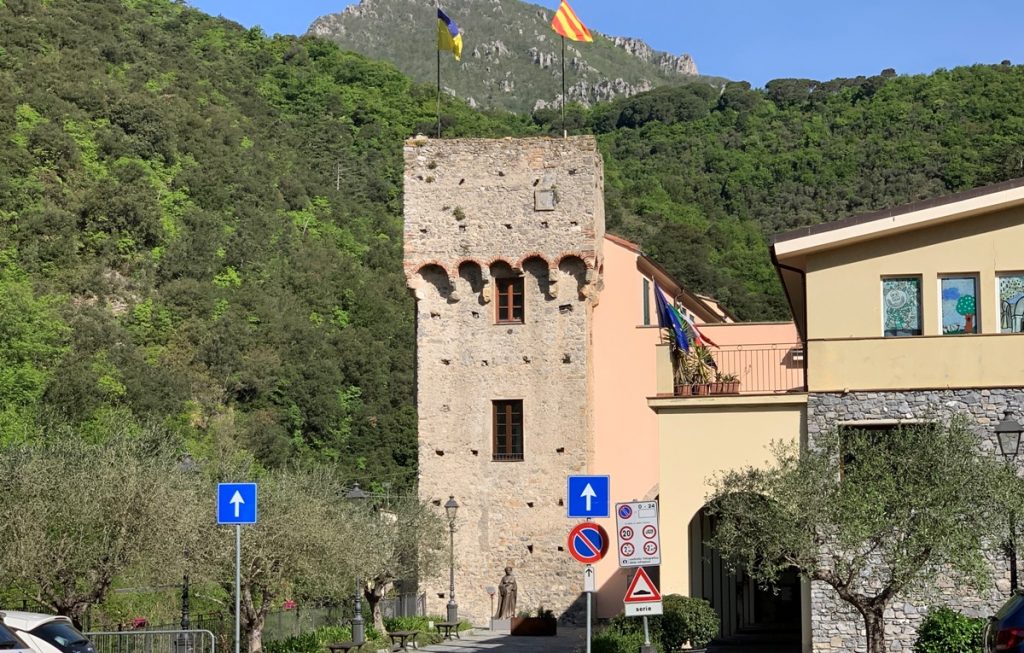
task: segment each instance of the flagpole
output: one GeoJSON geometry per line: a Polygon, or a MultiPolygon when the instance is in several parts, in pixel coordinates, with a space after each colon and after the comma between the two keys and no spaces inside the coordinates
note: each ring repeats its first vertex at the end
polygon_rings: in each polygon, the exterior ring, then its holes
{"type": "Polygon", "coordinates": [[[440,114],[441,108],[441,88],[440,65],[440,49],[438,49],[437,54],[437,132],[437,138],[441,138],[441,118],[440,114]]]}
{"type": "Polygon", "coordinates": [[[561,35],[561,62],[562,84],[561,118],[563,133],[563,138],[567,138],[567,132],[565,124],[565,108],[566,94],[565,71],[565,37],[561,35]]]}
{"type": "MultiPolygon", "coordinates": [[[[437,125],[437,138],[440,139],[441,135],[441,118],[440,114],[441,108],[441,96],[440,49],[440,42],[438,45],[436,54],[437,56],[437,92],[436,103],[437,125]]],[[[435,0],[435,7],[438,11],[440,9],[439,0],[435,0]]]]}

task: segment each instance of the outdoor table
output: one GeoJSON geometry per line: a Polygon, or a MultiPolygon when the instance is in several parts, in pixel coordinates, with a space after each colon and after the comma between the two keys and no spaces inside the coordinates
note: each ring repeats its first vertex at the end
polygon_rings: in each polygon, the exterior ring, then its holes
{"type": "Polygon", "coordinates": [[[435,622],[435,627],[439,633],[443,633],[445,639],[452,639],[452,635],[454,632],[455,637],[461,639],[458,630],[459,622],[435,622]]]}
{"type": "Polygon", "coordinates": [[[392,641],[393,650],[401,650],[408,651],[407,643],[411,643],[414,649],[419,647],[416,642],[416,638],[420,631],[412,630],[400,630],[390,632],[389,635],[392,641]]]}

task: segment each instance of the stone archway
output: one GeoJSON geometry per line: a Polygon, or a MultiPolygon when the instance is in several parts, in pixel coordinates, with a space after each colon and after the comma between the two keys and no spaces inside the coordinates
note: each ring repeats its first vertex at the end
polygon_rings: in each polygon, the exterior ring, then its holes
{"type": "Polygon", "coordinates": [[[715,519],[704,506],[690,521],[688,534],[690,558],[690,596],[706,599],[719,615],[721,622],[721,637],[726,638],[746,633],[777,633],[794,635],[798,643],[801,630],[801,582],[795,569],[786,572],[774,588],[760,588],[744,572],[731,572],[719,553],[708,542],[714,533],[715,519]]]}

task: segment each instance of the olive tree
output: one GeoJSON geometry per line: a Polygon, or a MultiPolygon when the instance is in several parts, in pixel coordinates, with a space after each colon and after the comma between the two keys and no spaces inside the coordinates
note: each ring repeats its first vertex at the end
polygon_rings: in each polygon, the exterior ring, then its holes
{"type": "Polygon", "coordinates": [[[807,579],[826,583],[863,617],[868,653],[885,653],[884,611],[898,594],[929,589],[940,572],[955,572],[979,588],[990,582],[991,571],[983,549],[1001,537],[1006,514],[998,486],[1007,477],[1002,462],[979,451],[977,437],[963,417],[957,416],[945,423],[907,424],[886,432],[836,431],[815,437],[812,447],[801,450],[794,444],[774,444],[774,465],[767,469],[746,468],[716,476],[709,506],[718,524],[711,542],[731,564],[764,585],[772,585],[783,571],[794,567],[807,579]]]}
{"type": "Polygon", "coordinates": [[[383,633],[384,627],[380,603],[383,598],[394,589],[398,581],[432,573],[438,569],[447,550],[446,523],[432,508],[413,497],[391,497],[369,496],[362,503],[351,506],[350,515],[360,534],[360,552],[356,560],[361,588],[375,628],[383,633]]]}
{"type": "Polygon", "coordinates": [[[166,433],[138,427],[127,417],[112,424],[100,441],[84,438],[67,427],[49,427],[28,442],[0,444],[0,514],[5,515],[0,533],[0,584],[58,614],[69,616],[79,626],[87,608],[104,600],[116,578],[130,571],[151,574],[171,583],[178,569],[166,561],[182,559],[181,542],[188,538],[198,513],[196,491],[166,433]]]}
{"type": "MultiPolygon", "coordinates": [[[[258,520],[256,524],[241,527],[240,627],[250,653],[259,653],[262,649],[262,638],[267,616],[276,601],[290,591],[300,595],[337,599],[351,594],[356,578],[354,560],[361,554],[356,525],[345,513],[342,506],[343,489],[332,471],[320,468],[262,471],[237,465],[234,472],[220,470],[216,471],[217,480],[228,482],[256,481],[258,485],[258,520]]],[[[214,512],[212,502],[207,517],[211,534],[202,553],[209,566],[204,574],[217,582],[228,596],[234,596],[235,545],[233,527],[213,525],[214,512]]]]}

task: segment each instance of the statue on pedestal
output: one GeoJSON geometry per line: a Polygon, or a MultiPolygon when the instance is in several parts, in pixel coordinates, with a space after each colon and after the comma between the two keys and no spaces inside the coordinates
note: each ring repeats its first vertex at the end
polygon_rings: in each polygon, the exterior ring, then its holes
{"type": "Polygon", "coordinates": [[[512,572],[512,567],[509,566],[504,568],[505,574],[498,585],[499,599],[498,607],[494,617],[496,619],[510,619],[516,615],[517,585],[516,579],[512,572]]]}

